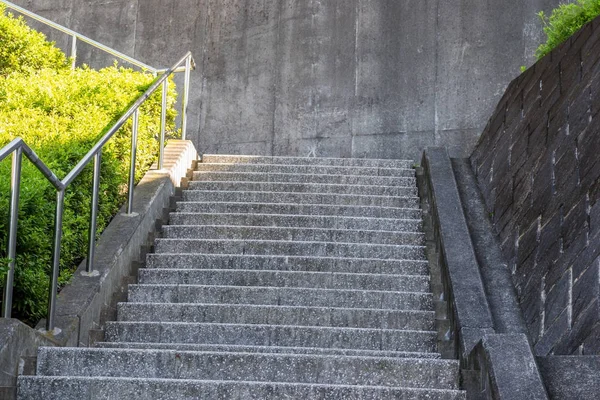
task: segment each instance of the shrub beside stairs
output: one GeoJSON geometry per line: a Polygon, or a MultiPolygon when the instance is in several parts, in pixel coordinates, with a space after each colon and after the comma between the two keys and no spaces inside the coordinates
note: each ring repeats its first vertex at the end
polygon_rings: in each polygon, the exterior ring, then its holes
{"type": "Polygon", "coordinates": [[[18,399],[285,399],[466,399],[465,393],[459,390],[459,361],[442,359],[437,350],[434,304],[430,287],[414,170],[409,161],[385,160],[227,156],[206,155],[181,199],[148,258],[146,268],[139,270],[139,283],[129,286],[128,302],[118,304],[118,320],[105,325],[105,340],[90,348],[40,348],[36,376],[19,377],[18,399]]]}

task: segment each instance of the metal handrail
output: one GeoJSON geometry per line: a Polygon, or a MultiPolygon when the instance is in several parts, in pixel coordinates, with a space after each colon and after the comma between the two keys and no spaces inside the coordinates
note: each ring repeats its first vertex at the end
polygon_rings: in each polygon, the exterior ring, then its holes
{"type": "MultiPolygon", "coordinates": [[[[101,45],[102,49],[107,48],[110,53],[151,71],[160,74],[146,91],[142,94],[107,132],[61,181],[51,170],[21,138],[16,138],[0,150],[0,162],[12,153],[10,209],[8,251],[9,267],[6,282],[3,305],[3,317],[7,318],[11,316],[19,205],[21,180],[22,159],[23,153],[56,189],[57,197],[54,228],[52,263],[52,274],[49,293],[48,314],[46,322],[46,331],[55,333],[56,298],[60,263],[60,250],[62,238],[62,222],[64,210],[64,198],[65,190],[90,162],[94,159],[93,187],[88,244],[88,249],[85,276],[97,276],[98,272],[93,270],[99,193],[101,155],[103,147],[130,118],[133,119],[130,170],[128,188],[127,215],[133,215],[133,200],[139,112],[140,107],[158,88],[162,87],[159,157],[158,168],[163,169],[168,83],[168,79],[174,72],[185,71],[185,79],[182,106],[181,129],[185,140],[187,125],[187,108],[189,95],[190,71],[196,68],[191,52],[187,52],[182,58],[169,69],[155,69],[101,45]]],[[[18,11],[50,25],[64,32],[79,36],[83,36],[53,23],[8,2],[0,0],[3,3],[18,11]]]]}

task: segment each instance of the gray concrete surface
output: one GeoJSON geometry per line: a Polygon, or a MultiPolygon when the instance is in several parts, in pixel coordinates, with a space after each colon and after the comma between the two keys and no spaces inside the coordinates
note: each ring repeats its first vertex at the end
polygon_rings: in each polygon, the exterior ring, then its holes
{"type": "Polygon", "coordinates": [[[554,356],[538,357],[537,361],[544,379],[548,392],[552,399],[573,400],[592,400],[597,399],[600,392],[600,381],[597,376],[600,376],[600,356],[589,355],[587,356],[554,356]]]}
{"type": "Polygon", "coordinates": [[[36,330],[15,319],[4,318],[0,318],[0,398],[5,399],[13,399],[10,395],[16,386],[18,375],[23,373],[21,363],[23,358],[36,356],[38,347],[43,346],[56,346],[55,341],[36,330]]]}
{"type": "MultiPolygon", "coordinates": [[[[451,156],[467,156],[508,83],[519,74],[519,66],[532,64],[534,50],[541,38],[541,27],[534,13],[557,6],[559,0],[454,1],[426,0],[160,0],[103,2],[96,0],[14,0],[15,2],[152,65],[168,66],[189,49],[194,53],[199,67],[192,79],[190,136],[200,152],[278,155],[397,158],[408,157],[417,161],[424,146],[448,146],[451,156]]],[[[100,66],[102,58],[81,45],[81,60],[100,66]]],[[[52,35],[67,49],[68,41],[61,36],[52,35]]]]}
{"type": "Polygon", "coordinates": [[[207,399],[221,399],[242,400],[248,398],[268,400],[275,400],[284,398],[305,399],[374,400],[389,399],[432,400],[466,400],[466,393],[457,390],[445,389],[432,389],[362,386],[284,383],[181,380],[169,380],[126,378],[55,377],[40,377],[35,380],[24,378],[20,384],[20,393],[24,399],[38,399],[40,395],[46,400],[78,400],[82,399],[107,400],[118,398],[126,398],[130,400],[145,400],[159,393],[162,400],[197,400],[200,393],[207,399]]]}

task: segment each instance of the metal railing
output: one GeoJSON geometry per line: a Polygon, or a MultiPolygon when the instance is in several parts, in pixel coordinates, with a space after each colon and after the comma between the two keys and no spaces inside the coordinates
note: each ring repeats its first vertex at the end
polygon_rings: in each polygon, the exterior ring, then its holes
{"type": "Polygon", "coordinates": [[[162,90],[158,169],[163,169],[168,87],[169,77],[176,72],[184,72],[185,76],[183,92],[181,126],[182,138],[185,139],[187,126],[187,111],[191,71],[195,66],[191,52],[187,53],[169,69],[156,69],[94,41],[69,29],[57,24],[4,0],[0,0],[7,7],[65,33],[73,36],[73,60],[76,55],[76,41],[81,40],[108,53],[157,75],[151,86],[147,89],[63,179],[59,179],[21,138],[16,138],[0,150],[0,162],[12,154],[8,240],[7,255],[9,262],[4,293],[2,317],[11,318],[17,237],[18,217],[21,181],[22,159],[24,154],[56,189],[56,205],[54,227],[51,279],[49,292],[48,313],[46,324],[46,331],[54,332],[59,270],[62,235],[62,222],[64,210],[64,197],[66,189],[93,160],[94,164],[90,222],[88,237],[88,247],[85,276],[94,276],[98,274],[93,268],[98,209],[101,156],[103,147],[128,120],[132,118],[131,158],[128,185],[127,214],[133,215],[133,201],[139,114],[140,107],[160,86],[162,90]]]}

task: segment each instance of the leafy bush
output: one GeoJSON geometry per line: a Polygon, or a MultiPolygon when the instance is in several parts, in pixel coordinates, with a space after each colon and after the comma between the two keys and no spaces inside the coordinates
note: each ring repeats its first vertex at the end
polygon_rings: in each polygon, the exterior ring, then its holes
{"type": "Polygon", "coordinates": [[[577,0],[576,3],[561,4],[551,12],[551,14],[548,18],[543,11],[538,14],[544,27],[543,30],[547,37],[546,43],[540,45],[536,51],[536,57],[539,59],[549,53],[557,46],[566,40],[586,24],[595,18],[600,15],[600,0],[577,0]]]}
{"type": "MultiPolygon", "coordinates": [[[[3,30],[1,42],[20,42],[18,48],[22,56],[16,58],[0,49],[0,66],[4,66],[0,78],[0,148],[15,138],[22,137],[59,178],[63,178],[131,104],[155,80],[151,74],[113,66],[98,71],[85,67],[72,70],[65,65],[66,56],[56,56],[50,65],[37,62],[59,51],[51,44],[40,42],[40,35],[33,33],[19,20],[0,14],[0,27],[19,27],[3,30]],[[24,64],[14,64],[13,60],[21,60],[24,64]],[[4,37],[7,32],[16,37],[4,37]]],[[[56,191],[28,160],[24,159],[23,164],[16,263],[13,312],[15,317],[33,324],[45,315],[47,305],[56,191]]],[[[77,266],[86,255],[92,185],[92,165],[90,164],[66,191],[60,282],[67,282],[77,266]]],[[[130,120],[105,146],[102,155],[98,228],[99,234],[125,201],[129,168],[131,125],[130,120]]],[[[140,179],[157,156],[161,105],[159,90],[140,109],[136,179],[140,179]]],[[[0,163],[0,259],[6,256],[11,161],[7,159],[0,163]]],[[[168,102],[167,127],[169,135],[175,136],[174,119],[175,85],[171,82],[168,102]]],[[[6,269],[0,267],[0,276],[6,269]]]]}
{"type": "Polygon", "coordinates": [[[34,70],[44,68],[51,68],[58,69],[67,67],[67,59],[65,55],[51,43],[47,42],[44,35],[31,29],[27,26],[22,18],[13,18],[9,13],[8,18],[4,16],[5,10],[5,6],[0,3],[0,76],[6,75],[10,72],[19,71],[34,70]]]}

